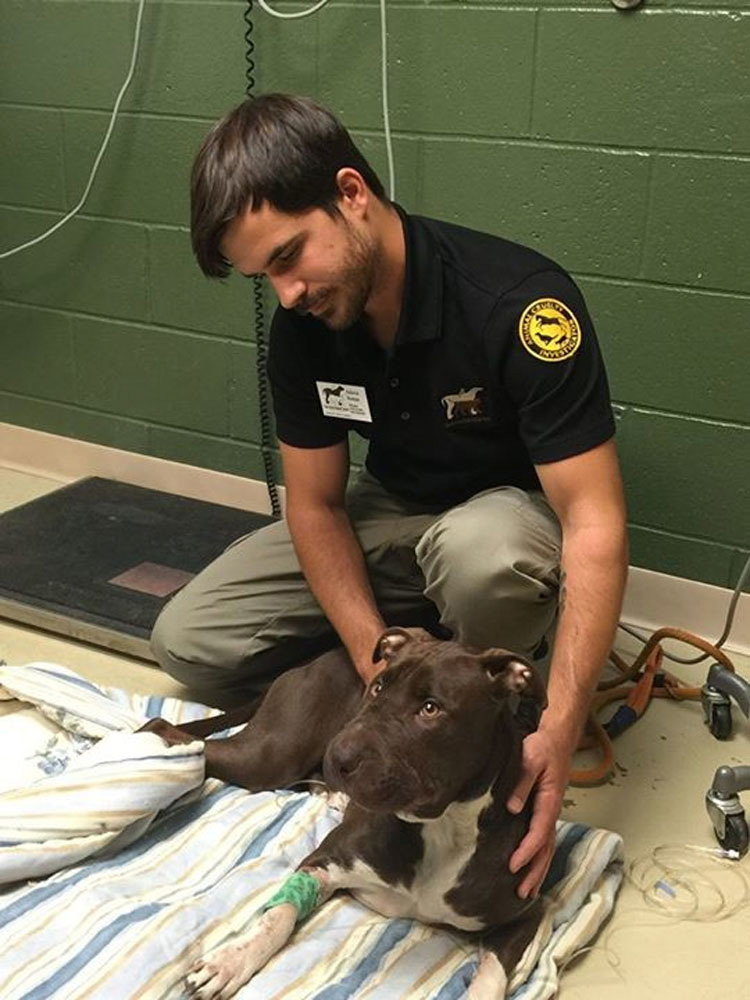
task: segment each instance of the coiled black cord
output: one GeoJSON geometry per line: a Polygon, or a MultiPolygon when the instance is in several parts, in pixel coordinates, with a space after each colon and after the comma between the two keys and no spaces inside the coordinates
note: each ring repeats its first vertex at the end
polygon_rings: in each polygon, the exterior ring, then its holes
{"type": "Polygon", "coordinates": [[[253,5],[252,0],[248,0],[247,6],[243,16],[246,26],[246,30],[244,36],[246,47],[245,57],[246,61],[246,68],[245,72],[246,80],[246,96],[252,99],[255,82],[254,77],[255,63],[253,56],[255,45],[252,37],[254,26],[252,19],[253,5]]]}
{"type": "MultiPolygon", "coordinates": [[[[253,280],[253,292],[255,323],[256,363],[261,439],[260,445],[266,484],[273,516],[281,518],[281,507],[275,478],[272,449],[273,443],[270,414],[267,369],[267,352],[265,332],[265,304],[262,278],[255,276],[253,280]]],[[[253,1],[249,0],[243,15],[246,26],[244,37],[246,45],[245,58],[246,96],[252,99],[255,85],[254,73],[255,69],[253,32],[254,28],[252,17],[253,1]]]]}

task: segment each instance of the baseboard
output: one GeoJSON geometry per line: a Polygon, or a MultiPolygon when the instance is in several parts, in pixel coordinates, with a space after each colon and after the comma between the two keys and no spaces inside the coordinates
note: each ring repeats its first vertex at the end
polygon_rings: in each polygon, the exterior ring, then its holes
{"type": "MultiPolygon", "coordinates": [[[[0,422],[0,466],[31,474],[67,481],[93,475],[244,509],[271,513],[265,483],[233,475],[121,450],[0,422]]],[[[686,629],[714,642],[723,629],[731,594],[731,590],[631,566],[622,614],[623,622],[650,632],[667,625],[686,629]]],[[[728,652],[750,657],[750,595],[742,594],[738,603],[732,633],[726,647],[728,652]]]]}
{"type": "MultiPolygon", "coordinates": [[[[30,474],[68,481],[90,476],[99,476],[117,481],[261,513],[272,513],[265,483],[256,480],[105,446],[0,422],[0,465],[30,474]]],[[[285,493],[282,486],[279,491],[282,504],[285,493]]]]}

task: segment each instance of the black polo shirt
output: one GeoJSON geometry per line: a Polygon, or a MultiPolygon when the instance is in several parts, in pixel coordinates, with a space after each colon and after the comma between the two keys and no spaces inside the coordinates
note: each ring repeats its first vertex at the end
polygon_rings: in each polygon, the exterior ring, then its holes
{"type": "Polygon", "coordinates": [[[366,467],[389,491],[420,504],[441,507],[457,504],[479,491],[499,485],[540,488],[534,464],[554,462],[586,451],[608,440],[615,432],[606,376],[592,324],[581,294],[567,273],[554,262],[521,245],[446,223],[407,214],[398,208],[407,240],[404,297],[393,349],[386,353],[359,322],[344,331],[332,331],[316,318],[279,307],[272,321],[268,367],[279,440],[300,448],[327,447],[344,440],[351,429],[369,440],[366,467]]]}

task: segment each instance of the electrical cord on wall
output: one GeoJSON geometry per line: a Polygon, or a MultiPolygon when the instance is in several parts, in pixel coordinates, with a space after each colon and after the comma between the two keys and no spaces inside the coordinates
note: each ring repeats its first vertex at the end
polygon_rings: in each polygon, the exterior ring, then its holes
{"type": "MultiPolygon", "coordinates": [[[[255,323],[256,367],[261,440],[260,447],[264,470],[264,475],[273,517],[281,518],[282,513],[273,464],[273,437],[271,424],[267,370],[267,352],[265,326],[265,304],[263,279],[255,274],[252,279],[255,323]]],[[[253,0],[248,1],[243,17],[246,25],[244,36],[246,45],[245,56],[246,97],[253,98],[255,63],[254,57],[255,47],[253,36],[254,26],[252,18],[253,8],[253,0]]]]}
{"type": "Polygon", "coordinates": [[[299,19],[314,14],[325,6],[330,0],[321,0],[312,7],[302,11],[285,13],[280,12],[274,9],[264,0],[258,0],[259,6],[267,13],[280,19],[299,19]]]}
{"type": "Polygon", "coordinates": [[[145,0],[140,0],[137,13],[135,30],[130,63],[126,78],[119,91],[112,111],[108,127],[94,163],[82,196],[76,206],[55,224],[42,234],[14,248],[0,253],[0,259],[4,259],[31,247],[43,241],[57,231],[79,213],[88,198],[100,165],[109,144],[122,100],[133,78],[139,49],[142,18],[145,0]]]}
{"type": "Polygon", "coordinates": [[[395,198],[395,172],[390,123],[387,73],[388,65],[387,42],[387,19],[386,0],[380,0],[381,28],[381,94],[384,131],[389,177],[389,197],[392,202],[395,198]]]}

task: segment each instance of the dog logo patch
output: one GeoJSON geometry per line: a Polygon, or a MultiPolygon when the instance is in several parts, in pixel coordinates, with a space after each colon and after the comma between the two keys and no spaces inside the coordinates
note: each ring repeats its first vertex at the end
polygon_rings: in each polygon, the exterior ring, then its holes
{"type": "Polygon", "coordinates": [[[581,331],[579,323],[572,311],[559,300],[549,298],[535,300],[526,308],[521,317],[519,325],[519,333],[521,341],[526,350],[535,357],[546,362],[558,362],[571,357],[577,350],[581,342],[581,331]]]}
{"type": "Polygon", "coordinates": [[[481,394],[485,391],[483,387],[473,387],[469,390],[462,388],[459,392],[446,395],[440,399],[445,411],[447,422],[454,422],[485,417],[484,407],[481,394]]]}

